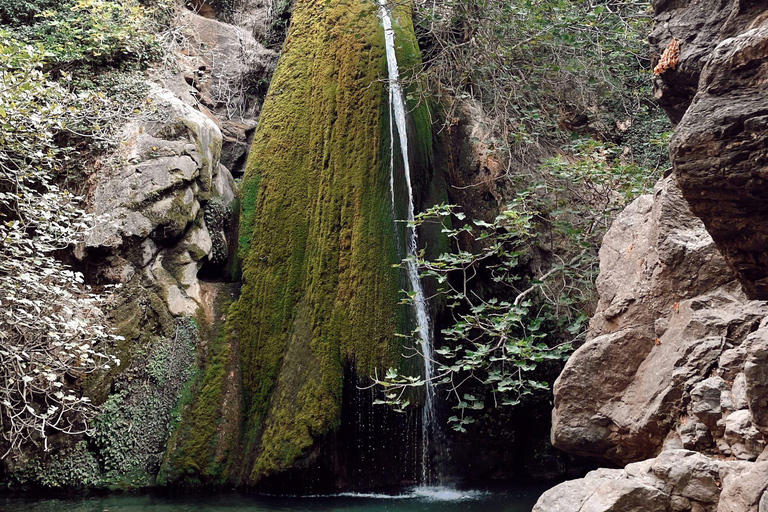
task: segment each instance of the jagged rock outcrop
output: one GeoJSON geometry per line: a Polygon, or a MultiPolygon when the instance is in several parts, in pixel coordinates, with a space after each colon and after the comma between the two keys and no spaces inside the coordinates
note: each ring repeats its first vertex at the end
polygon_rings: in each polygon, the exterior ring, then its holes
{"type": "MultiPolygon", "coordinates": [[[[187,48],[177,56],[182,62],[184,71],[173,79],[179,84],[181,76],[190,87],[189,91],[194,98],[198,109],[210,117],[222,131],[221,163],[235,175],[242,174],[269,79],[277,61],[277,53],[261,45],[247,29],[200,16],[186,11],[180,17],[177,23],[183,28],[183,33],[188,39],[187,48]]],[[[254,9],[252,13],[260,12],[254,9]]]]}
{"type": "Polygon", "coordinates": [[[622,464],[643,459],[620,470],[602,470],[550,490],[539,501],[534,511],[643,510],[763,512],[768,509],[768,454],[766,450],[768,322],[766,303],[754,299],[768,299],[768,272],[764,169],[766,157],[766,63],[768,59],[768,6],[763,2],[688,0],[677,2],[658,0],[654,2],[656,25],[650,39],[657,56],[669,48],[655,84],[656,96],[677,126],[669,148],[676,180],[685,202],[669,181],[656,190],[654,198],[640,198],[622,214],[606,236],[601,254],[600,305],[591,325],[593,338],[574,354],[555,387],[553,442],[568,450],[601,456],[622,464]],[[631,242],[628,235],[647,240],[640,255],[630,256],[638,247],[630,244],[622,256],[618,251],[631,242]],[[590,369],[609,375],[605,384],[589,378],[590,369]],[[595,387],[601,390],[596,395],[577,394],[595,387]],[[702,222],[685,212],[685,203],[702,222]],[[619,276],[622,271],[630,277],[623,285],[619,276]],[[676,204],[676,215],[663,214],[676,204]],[[643,495],[645,504],[634,499],[643,495]]]}
{"type": "Polygon", "coordinates": [[[651,196],[641,196],[618,217],[605,237],[601,252],[600,303],[591,324],[591,339],[573,354],[555,385],[552,438],[555,445],[571,452],[602,457],[628,466],[621,470],[599,470],[578,481],[566,482],[544,494],[533,511],[755,511],[768,485],[766,438],[761,430],[765,411],[762,348],[768,328],[768,303],[748,300],[700,221],[689,212],[673,177],[662,179],[651,196]]]}
{"type": "Polygon", "coordinates": [[[257,43],[252,34],[241,28],[183,10],[173,23],[184,43],[165,58],[174,61],[172,66],[151,75],[148,102],[155,106],[155,111],[125,125],[120,136],[124,143],[111,161],[118,162],[94,176],[91,198],[94,212],[100,219],[77,257],[82,259],[99,255],[96,277],[105,282],[127,284],[138,271],[159,287],[172,315],[195,315],[203,300],[196,275],[205,261],[223,265],[230,256],[225,232],[230,224],[237,192],[229,165],[241,170],[260,108],[261,100],[253,82],[269,78],[276,60],[276,54],[257,43]]]}
{"type": "Polygon", "coordinates": [[[672,67],[657,77],[654,86],[655,96],[675,124],[681,120],[697,92],[700,76],[712,53],[721,41],[738,35],[762,22],[766,7],[762,1],[683,0],[653,0],[653,4],[655,25],[649,37],[654,60],[657,60],[673,38],[680,43],[679,52],[673,59],[675,63],[672,67]]]}
{"type": "MultiPolygon", "coordinates": [[[[618,217],[603,241],[599,282],[600,303],[591,323],[591,339],[573,354],[554,386],[555,400],[552,435],[554,445],[572,453],[599,456],[622,464],[655,456],[670,434],[679,436],[682,446],[702,447],[723,438],[722,423],[736,408],[732,399],[720,400],[720,395],[730,395],[730,386],[720,375],[733,380],[734,365],[718,367],[722,354],[738,350],[768,313],[768,306],[761,301],[748,301],[700,221],[690,213],[671,176],[658,183],[653,196],[641,196],[618,217]]],[[[752,449],[747,459],[758,456],[752,449]]]]}
{"type": "Polygon", "coordinates": [[[206,223],[204,209],[218,205],[223,210],[231,209],[236,194],[234,181],[230,173],[219,161],[222,139],[221,131],[211,119],[183,102],[168,90],[154,87],[149,99],[160,105],[165,117],[164,121],[138,122],[127,125],[123,132],[126,143],[123,158],[128,164],[100,175],[93,192],[94,213],[101,219],[86,240],[84,258],[91,252],[107,253],[97,275],[107,282],[127,284],[139,273],[158,286],[171,314],[194,316],[201,302],[200,288],[196,275],[206,259],[212,259],[215,239],[219,245],[216,250],[226,254],[226,244],[220,231],[211,231],[206,223]]]}
{"type": "Polygon", "coordinates": [[[681,43],[676,66],[662,73],[656,81],[657,97],[672,119],[679,122],[670,145],[670,155],[680,187],[694,214],[701,218],[718,247],[735,270],[750,298],[768,299],[768,209],[764,206],[768,197],[768,178],[765,170],[768,160],[768,92],[763,85],[768,78],[768,7],[762,2],[718,2],[701,0],[675,3],[656,1],[656,27],[650,40],[659,52],[673,37],[681,43]]]}

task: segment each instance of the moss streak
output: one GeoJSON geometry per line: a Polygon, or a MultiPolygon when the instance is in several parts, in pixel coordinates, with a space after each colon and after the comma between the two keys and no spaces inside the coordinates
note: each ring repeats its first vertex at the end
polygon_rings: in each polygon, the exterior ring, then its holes
{"type": "Polygon", "coordinates": [[[248,451],[254,464],[245,470],[249,482],[290,467],[296,459],[306,455],[315,438],[339,426],[343,361],[354,361],[360,373],[387,363],[396,327],[397,272],[389,266],[397,261],[390,208],[387,163],[380,159],[381,133],[387,121],[380,116],[386,97],[382,81],[384,65],[383,38],[373,2],[304,0],[297,4],[289,34],[264,107],[244,181],[244,190],[261,178],[253,211],[245,207],[242,213],[243,295],[230,314],[241,343],[248,451]]]}

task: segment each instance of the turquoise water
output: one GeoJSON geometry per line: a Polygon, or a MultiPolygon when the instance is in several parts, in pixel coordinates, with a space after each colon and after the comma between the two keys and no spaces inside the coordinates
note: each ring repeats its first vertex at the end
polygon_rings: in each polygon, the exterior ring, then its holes
{"type": "Polygon", "coordinates": [[[4,512],[229,512],[419,512],[529,512],[538,497],[549,486],[545,485],[526,485],[489,491],[436,489],[418,490],[404,495],[356,494],[295,498],[243,495],[234,493],[196,494],[182,496],[120,495],[74,499],[52,499],[0,498],[0,510],[4,512]]]}

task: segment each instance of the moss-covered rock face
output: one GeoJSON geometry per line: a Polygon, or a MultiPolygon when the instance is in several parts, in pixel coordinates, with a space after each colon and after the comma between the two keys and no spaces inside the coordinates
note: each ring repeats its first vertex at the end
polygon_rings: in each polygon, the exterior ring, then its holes
{"type": "MultiPolygon", "coordinates": [[[[395,336],[402,313],[398,306],[399,276],[392,264],[399,262],[391,203],[389,177],[389,140],[383,35],[374,3],[355,0],[299,0],[296,5],[290,31],[266,100],[244,177],[240,235],[243,283],[241,299],[230,310],[229,327],[239,339],[242,364],[245,461],[241,476],[248,484],[289,468],[309,456],[315,440],[340,426],[343,368],[352,365],[360,377],[391,363],[400,351],[395,336]]],[[[399,43],[405,70],[419,57],[408,13],[400,13],[399,43]]],[[[427,153],[431,139],[428,130],[417,149],[418,153],[427,153]]],[[[428,117],[421,112],[413,117],[416,123],[428,117]]]]}

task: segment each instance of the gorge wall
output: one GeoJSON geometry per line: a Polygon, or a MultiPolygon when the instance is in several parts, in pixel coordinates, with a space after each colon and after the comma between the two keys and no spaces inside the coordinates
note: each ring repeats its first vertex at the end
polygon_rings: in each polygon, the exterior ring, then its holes
{"type": "Polygon", "coordinates": [[[110,325],[124,340],[105,348],[120,358],[121,364],[105,373],[97,372],[83,379],[83,392],[102,407],[91,436],[57,436],[49,453],[30,447],[29,451],[3,461],[3,472],[10,488],[40,487],[69,489],[101,487],[131,488],[152,486],[165,481],[164,461],[170,435],[178,428],[182,413],[201,384],[198,367],[218,354],[215,341],[224,308],[238,290],[230,278],[236,246],[230,242],[236,230],[239,189],[234,177],[241,175],[248,142],[260,111],[261,97],[250,84],[269,79],[278,55],[255,41],[259,34],[184,10],[175,19],[176,36],[185,45],[167,57],[173,65],[159,66],[146,76],[146,111],[121,127],[119,149],[96,160],[89,184],[91,208],[97,220],[86,241],[75,251],[73,264],[93,286],[117,285],[106,308],[110,325]]]}
{"type": "Polygon", "coordinates": [[[653,195],[639,197],[617,219],[605,237],[600,256],[599,307],[590,324],[591,338],[573,354],[555,385],[552,437],[554,445],[570,452],[594,456],[623,465],[625,469],[600,469],[579,480],[563,483],[544,494],[533,511],[768,511],[768,453],[766,449],[766,344],[768,340],[768,306],[763,291],[765,274],[762,193],[765,141],[762,119],[765,115],[766,7],[763,2],[693,2],[654,2],[656,25],[650,40],[658,58],[667,48],[656,82],[656,97],[677,124],[669,149],[674,171],[657,185],[653,195]]]}

